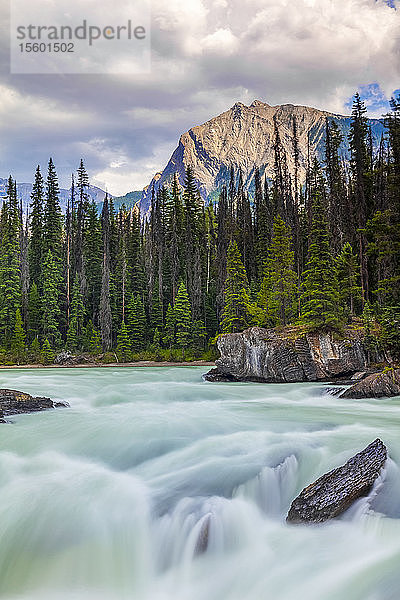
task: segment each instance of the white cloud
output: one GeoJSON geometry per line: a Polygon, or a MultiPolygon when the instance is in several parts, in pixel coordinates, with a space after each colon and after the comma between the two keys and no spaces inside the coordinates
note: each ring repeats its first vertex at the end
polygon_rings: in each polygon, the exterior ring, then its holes
{"type": "MultiPolygon", "coordinates": [[[[125,76],[12,77],[4,69],[0,100],[0,137],[2,148],[0,155],[0,177],[12,170],[21,181],[31,179],[34,165],[53,153],[62,178],[67,176],[83,155],[92,178],[104,182],[113,194],[140,188],[147,184],[154,171],[162,169],[175,147],[182,132],[226,110],[237,101],[249,103],[255,98],[274,104],[288,102],[308,105],[344,113],[347,99],[361,86],[376,82],[387,96],[400,86],[400,0],[396,11],[380,0],[208,0],[153,0],[152,71],[149,75],[125,76]]],[[[8,57],[6,47],[2,55],[8,57]]]]}

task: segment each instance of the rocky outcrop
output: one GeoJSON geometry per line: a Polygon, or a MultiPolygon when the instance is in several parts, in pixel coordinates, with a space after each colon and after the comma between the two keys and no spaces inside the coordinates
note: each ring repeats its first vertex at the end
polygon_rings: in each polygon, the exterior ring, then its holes
{"type": "Polygon", "coordinates": [[[83,355],[75,356],[69,352],[64,350],[55,357],[54,363],[61,366],[72,366],[80,364],[85,364],[91,362],[87,357],[83,355]]]}
{"type": "Polygon", "coordinates": [[[296,337],[291,331],[281,332],[275,329],[251,328],[241,333],[226,334],[219,337],[217,343],[221,356],[216,362],[217,372],[212,372],[214,382],[218,376],[228,376],[236,380],[243,380],[269,382],[295,382],[329,380],[351,375],[366,368],[367,358],[361,335],[350,331],[345,339],[336,340],[331,333],[311,333],[296,337]]]}
{"type": "Polygon", "coordinates": [[[26,393],[14,390],[6,389],[0,389],[0,422],[4,422],[4,416],[41,411],[51,409],[58,407],[66,407],[69,405],[65,402],[55,402],[46,397],[34,397],[26,393]]]}
{"type": "Polygon", "coordinates": [[[375,398],[400,396],[400,369],[389,369],[388,371],[374,374],[368,376],[363,380],[356,383],[342,393],[339,397],[352,399],[369,398],[375,398]]]}
{"type": "Polygon", "coordinates": [[[339,516],[353,504],[355,500],[368,494],[384,465],[387,458],[387,450],[381,439],[377,439],[362,451],[351,458],[344,465],[329,472],[304,489],[292,503],[286,520],[291,523],[320,523],[339,516]]]}

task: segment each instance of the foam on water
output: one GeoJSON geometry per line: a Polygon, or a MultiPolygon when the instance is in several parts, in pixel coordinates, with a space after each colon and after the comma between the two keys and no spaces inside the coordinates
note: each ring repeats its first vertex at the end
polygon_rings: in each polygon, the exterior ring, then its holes
{"type": "Polygon", "coordinates": [[[0,371],[0,386],[69,401],[71,408],[13,418],[14,424],[0,427],[0,597],[9,600],[289,600],[397,600],[400,594],[398,563],[400,556],[400,474],[399,399],[372,401],[345,400],[324,394],[322,385],[211,384],[201,381],[201,368],[110,368],[106,369],[0,371]],[[291,502],[304,486],[343,462],[379,435],[387,445],[391,457],[369,496],[356,502],[341,518],[318,527],[288,526],[284,520],[291,502]]]}

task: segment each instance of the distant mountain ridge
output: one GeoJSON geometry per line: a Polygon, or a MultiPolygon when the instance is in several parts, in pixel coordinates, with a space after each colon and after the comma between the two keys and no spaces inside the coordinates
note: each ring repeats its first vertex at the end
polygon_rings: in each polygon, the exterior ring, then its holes
{"type": "MultiPolygon", "coordinates": [[[[299,143],[299,175],[301,183],[305,180],[309,140],[311,154],[315,153],[322,162],[324,153],[326,119],[335,120],[344,138],[342,152],[345,158],[348,153],[348,136],[350,129],[351,117],[307,107],[288,104],[273,106],[255,99],[249,106],[237,101],[230,109],[201,125],[193,127],[180,136],[178,145],[163,171],[156,174],[150,183],[143,191],[140,206],[143,215],[149,209],[153,184],[155,189],[171,181],[173,174],[177,173],[181,184],[183,184],[186,168],[191,166],[203,198],[210,198],[228,183],[231,164],[237,174],[240,167],[247,189],[252,185],[255,167],[259,168],[262,176],[273,177],[274,163],[275,121],[278,128],[282,144],[287,156],[289,171],[293,172],[294,162],[293,137],[293,120],[296,120],[299,143]]],[[[384,130],[382,122],[377,119],[370,119],[373,134],[377,145],[384,130]]]]}
{"type": "MultiPolygon", "coordinates": [[[[21,198],[24,211],[28,207],[31,201],[32,183],[17,183],[17,195],[20,200],[21,198]]],[[[90,185],[88,191],[89,196],[97,205],[102,206],[106,192],[96,186],[90,185]]],[[[71,196],[71,189],[60,188],[60,203],[62,211],[65,212],[67,207],[68,200],[71,196]]],[[[7,179],[0,178],[0,200],[6,196],[7,192],[7,179]]],[[[108,195],[112,197],[109,193],[108,195]]]]}

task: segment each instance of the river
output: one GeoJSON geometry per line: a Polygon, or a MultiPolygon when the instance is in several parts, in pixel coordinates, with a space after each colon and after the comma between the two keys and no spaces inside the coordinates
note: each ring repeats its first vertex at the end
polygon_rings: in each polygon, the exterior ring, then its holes
{"type": "Polygon", "coordinates": [[[180,368],[129,368],[0,370],[0,386],[69,401],[70,408],[13,417],[13,424],[0,425],[0,598],[10,600],[399,600],[400,592],[400,398],[384,400],[342,400],[326,394],[323,384],[298,384],[208,383],[201,381],[202,367],[180,368]],[[341,518],[318,527],[286,525],[285,517],[291,501],[303,487],[365,447],[378,436],[387,444],[391,460],[368,498],[359,501],[341,518]],[[208,548],[199,555],[199,537],[208,548]]]}

